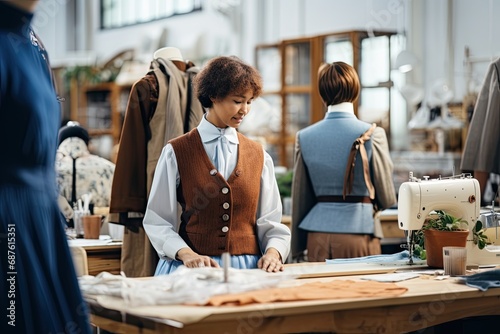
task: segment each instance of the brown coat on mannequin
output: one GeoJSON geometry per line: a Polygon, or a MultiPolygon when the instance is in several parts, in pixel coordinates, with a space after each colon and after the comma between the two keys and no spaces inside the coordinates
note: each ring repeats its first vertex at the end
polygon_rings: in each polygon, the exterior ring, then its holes
{"type": "Polygon", "coordinates": [[[121,136],[112,188],[110,210],[110,221],[126,225],[122,249],[121,268],[128,277],[150,276],[154,274],[158,258],[146,235],[142,226],[142,218],[144,213],[156,163],[163,147],[169,139],[174,138],[196,127],[204,113],[201,105],[190,93],[190,81],[198,71],[192,62],[183,61],[177,48],[162,48],[155,53],[150,72],[135,83],[130,94],[121,136]]]}

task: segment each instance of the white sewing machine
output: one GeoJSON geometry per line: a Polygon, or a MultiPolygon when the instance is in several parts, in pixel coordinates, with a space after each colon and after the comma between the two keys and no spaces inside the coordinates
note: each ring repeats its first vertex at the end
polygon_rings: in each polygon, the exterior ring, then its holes
{"type": "MultiPolygon", "coordinates": [[[[414,173],[410,172],[410,180],[401,184],[398,196],[398,227],[407,232],[408,249],[410,254],[410,260],[409,265],[413,263],[412,259],[414,248],[414,233],[421,229],[427,216],[434,210],[443,210],[456,217],[460,217],[467,221],[470,231],[467,241],[467,265],[485,265],[500,264],[500,238],[493,238],[488,234],[493,245],[488,246],[481,250],[474,244],[472,231],[480,215],[480,189],[478,181],[470,176],[463,174],[446,178],[432,179],[424,176],[424,180],[413,177],[414,173]]],[[[483,227],[488,228],[493,227],[491,215],[479,218],[483,221],[483,227]]],[[[498,216],[492,216],[497,218],[495,227],[498,227],[498,216]]]]}

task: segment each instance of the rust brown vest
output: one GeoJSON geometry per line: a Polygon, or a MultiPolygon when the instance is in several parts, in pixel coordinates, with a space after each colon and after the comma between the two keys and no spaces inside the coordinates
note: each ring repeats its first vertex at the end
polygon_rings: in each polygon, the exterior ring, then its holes
{"type": "Polygon", "coordinates": [[[179,234],[196,253],[212,256],[220,256],[223,252],[228,252],[232,255],[261,255],[256,232],[256,214],[258,206],[260,190],[260,182],[264,158],[262,146],[239,134],[238,161],[234,170],[227,181],[217,171],[207,155],[197,129],[194,129],[188,133],[170,141],[173,147],[177,160],[179,173],[181,181],[177,191],[178,200],[182,208],[181,224],[179,234]]]}

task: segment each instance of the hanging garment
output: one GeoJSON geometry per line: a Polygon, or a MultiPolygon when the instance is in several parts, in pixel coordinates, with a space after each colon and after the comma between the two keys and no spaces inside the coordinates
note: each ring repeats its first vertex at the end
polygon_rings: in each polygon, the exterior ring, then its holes
{"type": "Polygon", "coordinates": [[[197,99],[190,92],[191,81],[199,70],[192,62],[186,62],[186,72],[181,71],[172,61],[159,58],[152,61],[150,72],[134,84],[130,94],[121,135],[111,195],[110,214],[110,221],[123,224],[127,227],[124,236],[122,251],[121,268],[127,276],[134,277],[150,276],[154,274],[158,258],[146,235],[142,226],[142,217],[145,210],[155,168],[162,149],[166,142],[194,128],[199,122],[203,114],[203,108],[197,99]]]}
{"type": "Polygon", "coordinates": [[[500,138],[499,134],[500,124],[500,58],[490,64],[474,109],[473,115],[470,124],[467,138],[463,152],[461,165],[461,169],[470,171],[474,170],[500,174],[500,138]]]}

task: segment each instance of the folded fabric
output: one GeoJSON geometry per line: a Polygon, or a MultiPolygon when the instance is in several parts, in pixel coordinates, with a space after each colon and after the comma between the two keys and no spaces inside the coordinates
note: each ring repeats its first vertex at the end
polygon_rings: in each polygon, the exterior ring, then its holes
{"type": "Polygon", "coordinates": [[[494,270],[489,270],[482,272],[467,276],[463,276],[459,278],[459,281],[464,282],[468,286],[479,289],[479,290],[484,291],[488,290],[489,288],[493,288],[500,287],[500,269],[496,269],[494,270]]]}
{"type": "MultiPolygon", "coordinates": [[[[409,260],[409,251],[405,250],[398,253],[392,254],[388,254],[374,255],[362,257],[350,258],[328,259],[326,261],[327,264],[344,263],[374,263],[397,262],[399,261],[404,262],[409,260]]],[[[426,262],[421,260],[417,257],[413,256],[414,263],[426,262]]]]}
{"type": "Polygon", "coordinates": [[[261,303],[308,300],[330,299],[353,298],[380,297],[388,297],[397,296],[405,293],[408,289],[397,285],[393,283],[386,283],[366,281],[338,280],[334,280],[329,282],[317,282],[309,283],[298,286],[279,288],[271,288],[242,293],[218,295],[211,297],[206,305],[216,306],[227,305],[242,305],[254,303],[261,303]]]}

